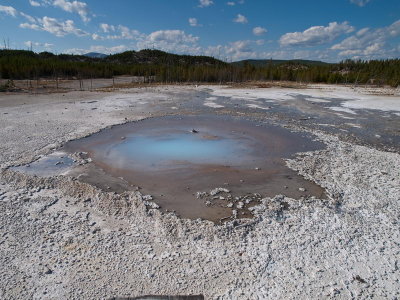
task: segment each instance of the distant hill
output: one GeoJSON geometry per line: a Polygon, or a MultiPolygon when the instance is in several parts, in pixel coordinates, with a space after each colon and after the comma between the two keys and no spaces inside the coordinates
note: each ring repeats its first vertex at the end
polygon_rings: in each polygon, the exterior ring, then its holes
{"type": "Polygon", "coordinates": [[[164,52],[165,51],[145,49],[140,51],[128,51],[108,56],[102,60],[106,62],[114,63],[119,64],[143,64],[166,65],[226,65],[226,63],[220,60],[207,56],[203,56],[181,55],[164,52]]]}
{"type": "Polygon", "coordinates": [[[238,66],[242,66],[246,64],[249,64],[258,67],[262,67],[267,66],[271,64],[274,66],[284,64],[298,64],[310,66],[325,66],[330,64],[325,62],[320,61],[306,60],[297,59],[293,60],[280,60],[260,59],[261,60],[253,59],[249,59],[247,60],[243,60],[235,62],[232,62],[232,65],[238,66]]]}
{"type": "Polygon", "coordinates": [[[82,56],[84,56],[92,58],[104,58],[108,56],[108,55],[101,53],[93,52],[89,52],[91,53],[87,53],[82,56]]]}
{"type": "Polygon", "coordinates": [[[199,65],[210,66],[227,65],[227,63],[209,56],[203,56],[181,55],[164,52],[165,51],[146,49],[148,50],[134,51],[128,51],[111,55],[107,55],[100,53],[91,52],[84,55],[62,54],[57,55],[49,52],[36,53],[31,51],[21,50],[0,50],[0,57],[28,57],[42,59],[53,59],[72,62],[83,62],[106,63],[118,65],[135,65],[139,64],[152,65],[165,65],[169,66],[182,65],[188,66],[189,65],[199,65]]]}

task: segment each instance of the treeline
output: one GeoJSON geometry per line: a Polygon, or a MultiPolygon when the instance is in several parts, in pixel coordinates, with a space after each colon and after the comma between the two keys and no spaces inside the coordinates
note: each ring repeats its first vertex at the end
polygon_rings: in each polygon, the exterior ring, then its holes
{"type": "Polygon", "coordinates": [[[30,51],[12,50],[0,50],[0,78],[11,79],[61,78],[66,79],[109,78],[113,76],[127,75],[151,78],[156,81],[169,83],[178,82],[241,82],[255,80],[270,81],[274,80],[310,83],[359,84],[390,85],[396,87],[400,84],[400,59],[361,61],[348,60],[334,64],[311,64],[300,62],[267,63],[262,65],[257,65],[246,62],[242,64],[229,64],[211,57],[201,56],[177,55],[155,50],[130,51],[101,58],[94,58],[78,55],[55,55],[49,52],[35,53],[30,51]]]}

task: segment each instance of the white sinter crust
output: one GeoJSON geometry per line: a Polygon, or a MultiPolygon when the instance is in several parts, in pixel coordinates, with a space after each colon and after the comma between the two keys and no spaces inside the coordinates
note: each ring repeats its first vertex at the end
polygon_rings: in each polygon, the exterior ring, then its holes
{"type": "MultiPolygon", "coordinates": [[[[171,214],[163,215],[156,209],[147,209],[138,191],[122,194],[106,193],[67,177],[40,178],[16,173],[4,167],[30,161],[69,140],[85,136],[108,126],[159,114],[184,104],[187,98],[203,91],[204,100],[218,105],[216,94],[221,95],[221,87],[196,88],[175,86],[127,90],[106,94],[82,92],[34,96],[20,95],[0,95],[1,116],[0,121],[0,163],[3,169],[0,178],[0,299],[102,299],[118,296],[136,296],[150,294],[204,294],[207,299],[367,299],[394,299],[400,297],[399,242],[400,155],[339,141],[336,137],[320,132],[313,132],[327,144],[327,149],[303,154],[287,161],[288,166],[327,189],[329,200],[310,199],[303,201],[278,196],[264,199],[262,204],[254,208],[255,219],[228,223],[218,226],[206,221],[182,220],[171,214]],[[25,97],[25,105],[1,105],[11,97],[25,97]]],[[[246,99],[246,92],[230,90],[229,98],[246,99]]],[[[279,92],[275,88],[269,96],[273,97],[279,92]]]]}

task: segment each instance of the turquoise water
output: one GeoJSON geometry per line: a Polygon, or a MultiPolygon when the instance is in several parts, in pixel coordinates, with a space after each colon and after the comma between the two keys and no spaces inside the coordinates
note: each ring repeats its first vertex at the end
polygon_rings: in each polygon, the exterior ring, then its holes
{"type": "Polygon", "coordinates": [[[148,135],[143,135],[129,136],[122,142],[107,149],[106,154],[107,159],[113,161],[113,165],[124,168],[129,167],[154,168],[172,168],[186,164],[217,164],[221,165],[228,164],[232,165],[232,163],[238,160],[251,150],[239,141],[241,140],[206,136],[201,133],[179,132],[159,134],[148,132],[148,135]]]}

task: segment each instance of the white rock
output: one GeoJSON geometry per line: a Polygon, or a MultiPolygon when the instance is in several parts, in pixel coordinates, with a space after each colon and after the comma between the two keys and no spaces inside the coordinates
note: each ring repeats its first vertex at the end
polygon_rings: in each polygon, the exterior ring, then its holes
{"type": "Polygon", "coordinates": [[[153,197],[150,195],[143,195],[142,198],[143,201],[149,201],[153,200],[153,197]]]}
{"type": "Polygon", "coordinates": [[[236,205],[237,209],[242,209],[244,207],[244,203],[242,202],[238,202],[237,207],[236,205]]]}
{"type": "Polygon", "coordinates": [[[216,188],[210,191],[210,195],[214,196],[222,192],[227,193],[228,193],[231,191],[229,190],[228,189],[219,187],[220,188],[216,188]]]}

